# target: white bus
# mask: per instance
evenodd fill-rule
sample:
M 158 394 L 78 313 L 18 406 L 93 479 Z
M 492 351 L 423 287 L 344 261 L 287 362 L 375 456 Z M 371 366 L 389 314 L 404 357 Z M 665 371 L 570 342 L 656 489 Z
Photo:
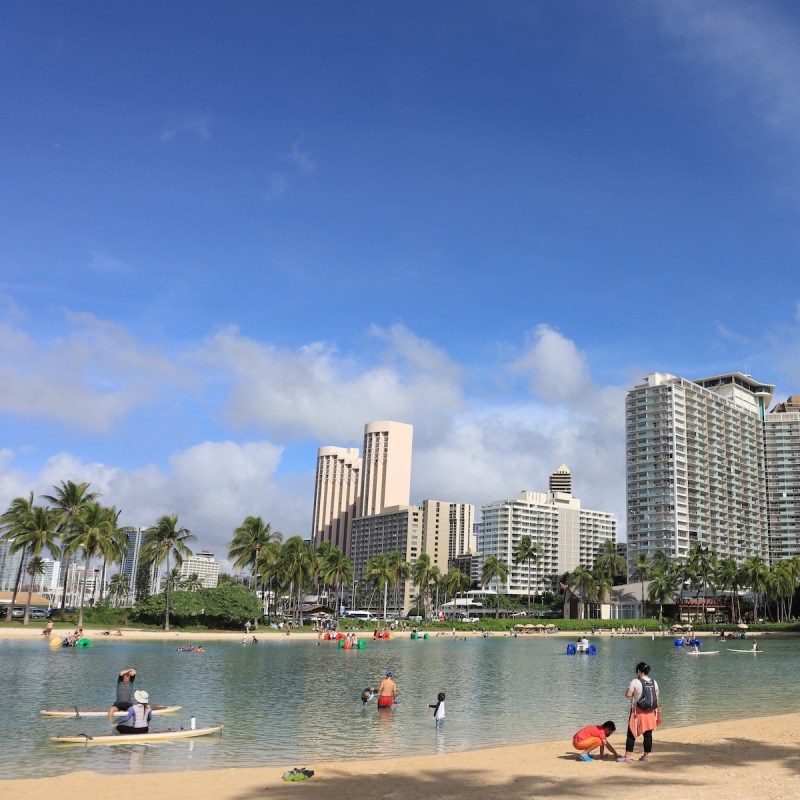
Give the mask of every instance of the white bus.
M 345 618 L 354 619 L 365 621 L 374 621 L 378 618 L 369 611 L 363 610 L 347 610 L 344 615 Z

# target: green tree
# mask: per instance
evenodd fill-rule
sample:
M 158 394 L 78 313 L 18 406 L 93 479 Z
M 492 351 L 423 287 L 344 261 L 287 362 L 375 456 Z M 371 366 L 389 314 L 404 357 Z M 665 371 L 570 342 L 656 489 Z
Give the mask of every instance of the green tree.
M 83 551 L 84 557 L 84 568 L 79 591 L 80 598 L 78 626 L 82 627 L 83 623 L 86 585 L 92 559 L 99 556 L 103 552 L 103 547 L 113 535 L 113 527 L 106 509 L 94 502 L 87 502 L 81 508 L 77 517 L 73 522 L 69 533 L 65 540 L 65 546 L 72 552 Z
M 22 537 L 25 525 L 33 507 L 33 491 L 28 498 L 22 497 L 15 498 L 0 519 L 0 541 L 10 543 L 9 554 L 20 553 L 20 559 L 11 600 L 7 610 L 5 620 L 11 621 L 13 609 L 16 604 L 27 555 L 27 544 Z
M 338 619 L 342 588 L 350 585 L 353 575 L 353 569 L 352 564 L 345 554 L 337 548 L 331 548 L 326 554 L 321 566 L 321 572 L 322 580 L 328 585 L 333 587 L 335 591 L 335 615 Z
M 540 545 L 533 542 L 531 536 L 526 534 L 521 537 L 518 547 L 514 554 L 514 563 L 518 565 L 525 563 L 527 564 L 527 599 L 528 611 L 530 614 L 531 604 L 531 564 L 536 565 L 540 561 L 543 551 Z
M 394 587 L 394 606 L 399 616 L 402 616 L 404 609 L 404 604 L 400 600 L 400 591 L 410 577 L 411 573 L 411 565 L 404 559 L 403 554 L 398 551 L 393 551 L 389 555 L 391 578 L 391 582 Z
M 310 580 L 314 569 L 314 556 L 311 547 L 299 536 L 292 536 L 284 543 L 281 550 L 281 573 L 286 582 L 290 585 L 293 597 L 294 607 L 293 619 L 298 626 L 302 623 L 302 599 L 305 587 Z
M 444 584 L 448 593 L 454 598 L 454 616 L 457 611 L 458 604 L 457 603 L 458 595 L 468 590 L 471 584 L 469 576 L 457 568 L 453 567 L 448 571 L 444 577 Z
M 627 566 L 626 559 L 616 551 L 616 545 L 614 541 L 610 540 L 606 540 L 603 544 L 600 553 L 595 562 L 595 570 L 607 577 L 611 582 L 616 576 L 626 574 Z
M 747 586 L 753 594 L 754 602 L 754 620 L 759 619 L 759 600 L 761 595 L 765 590 L 769 571 L 766 563 L 760 556 L 751 556 L 744 560 L 742 564 L 741 571 L 743 585 Z
M 648 579 L 651 567 L 651 563 L 649 558 L 645 552 L 638 551 L 633 560 L 631 578 L 640 581 L 642 609 L 642 618 L 647 617 L 644 583 Z
M 384 617 L 385 619 L 386 613 L 388 590 L 393 579 L 393 573 L 389 557 L 385 554 L 377 554 L 371 558 L 367 562 L 363 573 L 364 579 L 375 584 L 377 591 L 383 594 Z
M 89 482 L 76 483 L 72 481 L 61 481 L 60 485 L 53 485 L 54 494 L 41 496 L 56 510 L 59 516 L 59 522 L 57 531 L 62 540 L 61 552 L 63 575 L 63 588 L 60 609 L 60 619 L 64 619 L 69 572 L 71 558 L 75 551 L 74 547 L 77 540 L 81 514 L 87 503 L 94 502 L 100 497 L 99 493 L 89 491 Z
M 499 619 L 500 613 L 500 584 L 505 582 L 508 578 L 509 568 L 507 562 L 493 555 L 489 555 L 484 561 L 481 576 L 481 585 L 487 590 L 492 582 L 496 581 L 496 619 Z
M 731 615 L 734 620 L 740 621 L 741 617 L 738 611 L 738 594 L 740 575 L 740 568 L 736 561 L 732 558 L 724 558 L 718 562 L 716 579 L 718 586 L 724 591 L 728 591 L 731 603 Z
M 435 579 L 439 571 L 432 562 L 429 553 L 421 553 L 416 560 L 411 566 L 411 578 L 414 584 L 418 589 L 418 597 L 422 599 L 423 615 L 426 619 L 429 615 L 428 610 L 428 603 L 430 592 L 430 588 Z
M 167 577 L 171 570 L 171 558 L 174 558 L 177 565 L 192 554 L 189 544 L 197 540 L 187 528 L 179 526 L 177 515 L 164 515 L 157 520 L 155 525 L 146 531 L 141 550 L 141 561 L 159 566 L 165 563 Z M 171 589 L 169 579 L 165 584 L 165 599 L 164 630 L 169 630 L 170 620 L 170 599 Z
M 250 569 L 251 587 L 257 578 L 257 566 L 259 562 L 261 550 L 271 542 L 276 541 L 281 541 L 281 535 L 277 532 L 273 532 L 270 523 L 265 523 L 260 516 L 247 516 L 241 525 L 236 528 L 233 533 L 233 539 L 229 545 L 228 554 L 235 568 Z
M 580 598 L 580 619 L 586 618 L 586 609 L 588 604 L 594 596 L 596 581 L 594 574 L 583 566 L 579 565 L 573 570 L 568 579 L 568 589 Z
M 275 539 L 260 549 L 258 562 L 256 566 L 257 583 L 261 588 L 261 610 L 259 617 L 265 612 L 269 617 L 269 599 L 279 579 L 281 564 L 281 553 L 282 545 L 280 539 Z M 282 538 L 281 534 L 277 533 L 276 536 Z M 266 604 L 266 612 L 263 611 Z
M 659 565 L 653 567 L 650 573 L 650 582 L 648 588 L 648 599 L 653 602 L 658 602 L 659 606 L 659 627 L 663 622 L 663 608 L 664 602 L 674 596 L 675 590 L 674 576 L 670 574 L 669 569 Z
M 120 573 L 116 573 L 110 577 L 108 588 L 108 596 L 115 605 L 120 605 L 120 601 L 124 601 L 127 597 L 130 591 L 130 585 L 128 579 Z
M 697 590 L 696 598 L 699 602 L 699 597 L 701 590 L 703 595 L 703 609 L 704 621 L 707 622 L 707 597 L 710 580 L 715 571 L 716 557 L 709 547 L 705 547 L 698 541 L 692 548 L 687 558 L 687 562 L 695 578 L 695 583 Z

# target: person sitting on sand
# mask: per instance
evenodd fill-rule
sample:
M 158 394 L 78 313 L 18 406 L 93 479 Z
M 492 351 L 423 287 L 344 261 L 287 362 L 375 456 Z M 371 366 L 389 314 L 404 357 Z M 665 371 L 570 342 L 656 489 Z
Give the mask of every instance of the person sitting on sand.
M 123 635 L 120 629 L 117 629 L 114 635 L 119 637 L 123 636 Z
M 576 733 L 573 738 L 573 747 L 581 752 L 578 758 L 583 761 L 593 761 L 594 759 L 589 753 L 599 746 L 600 750 L 598 758 L 603 760 L 605 747 L 609 750 L 615 758 L 620 755 L 607 740 L 610 735 L 616 731 L 615 723 L 609 720 L 598 726 L 587 726 Z

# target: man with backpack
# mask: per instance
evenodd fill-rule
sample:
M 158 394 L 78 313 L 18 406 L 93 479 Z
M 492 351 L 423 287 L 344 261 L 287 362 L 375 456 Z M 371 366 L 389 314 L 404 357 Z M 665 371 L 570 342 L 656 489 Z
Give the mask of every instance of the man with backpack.
M 636 677 L 630 683 L 625 696 L 631 699 L 631 708 L 626 743 L 626 753 L 616 760 L 623 762 L 632 762 L 633 753 L 636 739 L 640 734 L 643 738 L 644 753 L 639 760 L 645 762 L 649 760 L 652 749 L 652 731 L 660 724 L 659 689 L 657 682 L 649 677 L 650 667 L 646 662 L 640 662 L 636 667 Z

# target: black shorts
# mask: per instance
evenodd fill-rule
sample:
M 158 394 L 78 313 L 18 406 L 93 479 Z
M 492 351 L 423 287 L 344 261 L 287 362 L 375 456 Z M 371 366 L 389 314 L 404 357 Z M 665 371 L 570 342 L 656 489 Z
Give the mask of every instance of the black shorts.
M 137 728 L 129 725 L 121 724 L 116 726 L 117 731 L 122 734 L 144 734 L 148 733 L 149 729 L 148 727 L 141 728 Z
M 120 701 L 115 701 L 113 705 L 120 711 L 127 711 L 132 707 L 133 703 Z

